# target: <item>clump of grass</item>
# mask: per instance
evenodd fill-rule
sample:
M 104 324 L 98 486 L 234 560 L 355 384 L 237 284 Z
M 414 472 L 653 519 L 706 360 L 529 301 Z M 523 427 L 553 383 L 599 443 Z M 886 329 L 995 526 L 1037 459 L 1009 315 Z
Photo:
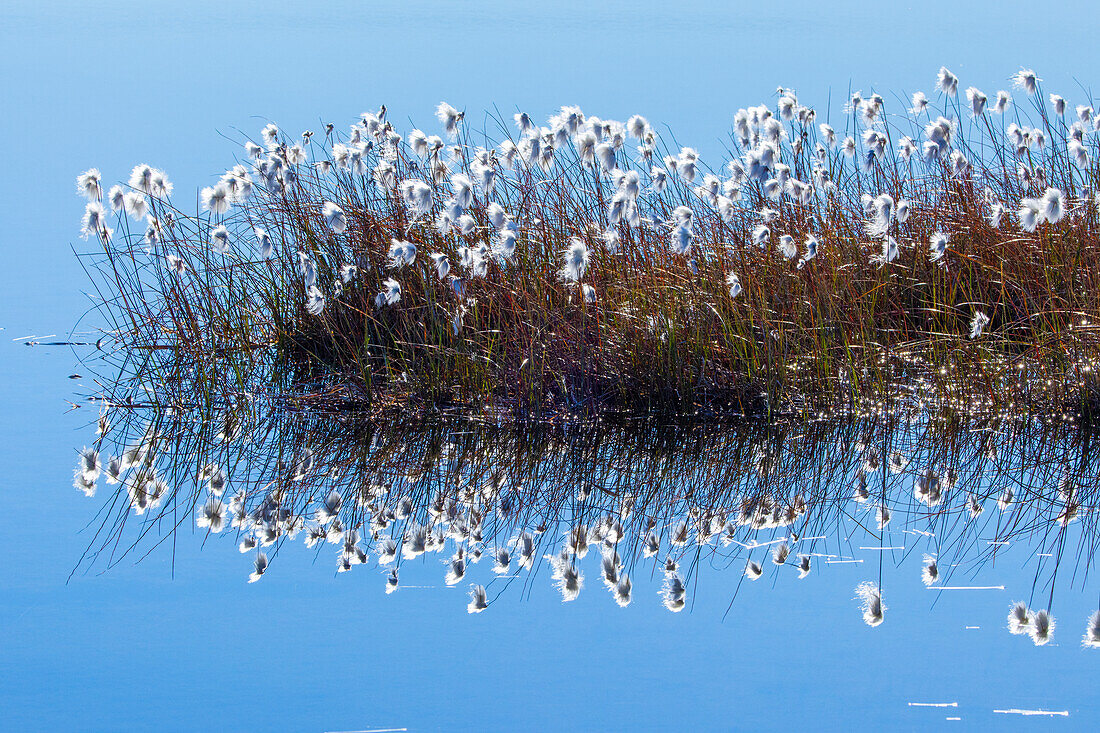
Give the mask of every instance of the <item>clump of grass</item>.
M 441 136 L 395 128 L 386 109 L 364 115 L 347 130 L 289 136 L 272 124 L 244 146 L 249 157 L 200 194 L 201 213 L 184 214 L 164 173 L 143 165 L 105 195 L 98 170 L 82 175 L 77 187 L 89 200 L 83 231 L 104 246 L 86 260 L 125 369 L 146 374 L 163 403 L 224 402 L 275 382 L 356 402 L 424 409 L 490 405 L 522 416 L 577 410 L 679 413 L 869 410 L 898 397 L 986 416 L 1032 408 L 1060 420 L 1092 419 L 1099 404 L 1094 370 L 1100 356 L 1100 261 L 1096 119 L 1089 104 L 1052 110 L 1034 74 L 1021 72 L 1015 101 L 986 104 L 987 96 L 972 87 L 964 100 L 945 69 L 933 100 L 915 95 L 912 109 L 857 92 L 830 125 L 783 88 L 774 103 L 738 111 L 723 164 L 714 164 L 636 115 L 623 124 L 564 107 L 542 127 L 517 113 L 515 126 L 489 115 L 480 131 L 450 105 L 440 104 Z

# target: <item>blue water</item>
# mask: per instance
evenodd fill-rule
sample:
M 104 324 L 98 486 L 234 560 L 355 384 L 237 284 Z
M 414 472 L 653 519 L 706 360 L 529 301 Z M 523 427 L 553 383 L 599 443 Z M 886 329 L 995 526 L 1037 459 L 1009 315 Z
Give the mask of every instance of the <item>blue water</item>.
M 0 268 L 0 460 L 5 468 L 0 499 L 0 728 L 8 730 L 548 730 L 645 729 L 760 730 L 880 728 L 923 729 L 957 715 L 966 729 L 1094 729 L 1100 722 L 1094 683 L 1099 653 L 1078 647 L 1085 619 L 1097 602 L 1063 579 L 1057 601 L 1055 642 L 1041 649 L 1002 630 L 1009 601 L 1028 594 L 1032 575 L 1022 556 L 983 575 L 982 584 L 1006 584 L 1007 591 L 946 593 L 934 610 L 915 563 L 886 575 L 887 621 L 875 630 L 864 626 L 851 595 L 856 584 L 878 572 L 870 566 L 833 566 L 800 582 L 763 580 L 742 589 L 730 615 L 722 621 L 738 573 L 711 573 L 688 612 L 672 616 L 657 603 L 656 584 L 638 583 L 636 603 L 622 610 L 594 588 L 565 606 L 543 577 L 528 596 L 510 592 L 483 614 L 468 617 L 460 590 L 410 588 L 386 597 L 381 575 L 367 569 L 336 577 L 328 557 L 313 565 L 309 552 L 287 553 L 260 584 L 246 585 L 247 565 L 229 542 L 207 543 L 187 532 L 137 565 L 126 562 L 105 574 L 68 577 L 88 542 L 97 504 L 69 486 L 77 449 L 92 437 L 90 409 L 67 410 L 79 364 L 66 347 L 23 347 L 20 336 L 66 334 L 88 307 L 84 275 L 72 254 L 82 207 L 73 190 L 74 175 L 95 164 L 111 182 L 142 161 L 168 170 L 180 201 L 222 172 L 239 150 L 240 129 L 253 133 L 270 119 L 289 129 L 340 125 L 385 101 L 399 126 L 407 119 L 434 131 L 431 111 L 441 98 L 467 110 L 529 111 L 539 119 L 564 103 L 610 119 L 642 112 L 661 130 L 716 157 L 735 110 L 771 99 L 776 85 L 795 87 L 804 102 L 837 113 L 850 87 L 902 95 L 930 87 L 941 63 L 991 94 L 1021 65 L 1030 66 L 1074 103 L 1099 67 L 1093 35 L 1099 13 L 1091 3 L 923 3 L 917 6 L 793 2 L 747 10 L 719 3 L 410 3 L 401 5 L 278 3 L 40 3 L 0 8 L 0 125 L 7 161 L 0 189 L 4 267 Z M 1068 719 L 994 715 L 993 709 L 1040 708 L 1070 711 Z M 914 708 L 909 702 L 958 702 L 958 708 Z M 430 560 L 423 577 L 443 574 Z

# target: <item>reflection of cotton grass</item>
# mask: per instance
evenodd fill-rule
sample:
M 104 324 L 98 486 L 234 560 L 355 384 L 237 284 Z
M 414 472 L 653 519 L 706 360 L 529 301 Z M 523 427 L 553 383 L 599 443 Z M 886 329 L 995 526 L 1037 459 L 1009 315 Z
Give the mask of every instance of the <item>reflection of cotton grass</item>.
M 1083 646 L 1091 648 L 1100 648 L 1100 610 L 1092 613 L 1087 621 L 1085 633 L 1082 640 Z
M 254 562 L 254 568 L 249 577 L 249 583 L 253 583 L 259 580 L 266 572 L 268 565 L 268 558 L 266 554 L 262 552 L 258 552 L 255 557 Z
M 925 554 L 924 557 L 924 564 L 921 575 L 923 583 L 927 586 L 934 584 L 939 580 L 939 571 L 936 559 L 930 555 Z
M 469 594 L 470 600 L 466 607 L 469 614 L 479 613 L 487 608 L 487 592 L 483 585 L 472 585 Z
M 563 602 L 569 602 L 575 600 L 579 595 L 580 590 L 583 588 L 583 576 L 575 566 L 570 565 L 562 568 L 556 585 L 562 596 Z
M 1021 602 L 1016 602 L 1011 606 L 1008 618 L 1008 629 L 1012 634 L 1017 635 L 1028 633 L 1032 626 L 1032 614 L 1027 605 Z
M 749 580 L 755 580 L 761 578 L 763 571 L 761 565 L 749 559 L 746 563 L 744 573 Z
M 1034 613 L 1031 617 L 1029 626 L 1027 631 L 1033 642 L 1037 646 L 1041 646 L 1047 644 L 1051 640 L 1055 625 L 1054 618 L 1045 610 L 1041 610 Z
M 865 581 L 856 587 L 856 597 L 861 603 L 863 618 L 866 624 L 873 627 L 880 625 L 883 621 L 886 608 L 882 600 L 881 592 L 877 584 L 870 581 Z
M 674 612 L 679 612 L 685 607 L 686 589 L 682 581 L 678 575 L 673 574 L 666 577 L 661 593 L 663 602 L 667 609 Z

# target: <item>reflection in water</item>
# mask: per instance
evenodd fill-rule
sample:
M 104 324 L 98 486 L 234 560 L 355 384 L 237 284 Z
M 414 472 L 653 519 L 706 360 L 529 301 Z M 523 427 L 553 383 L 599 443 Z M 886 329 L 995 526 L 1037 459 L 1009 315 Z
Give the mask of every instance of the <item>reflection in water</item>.
M 402 589 L 409 560 L 435 555 L 442 563 L 434 573 L 418 562 L 407 569 L 414 582 L 469 587 L 468 612 L 491 611 L 494 599 L 513 586 L 552 582 L 566 603 L 602 587 L 619 607 L 634 602 L 641 583 L 650 586 L 638 600 L 648 604 L 654 592 L 669 611 L 682 612 L 707 565 L 749 582 L 784 574 L 800 579 L 831 564 L 861 564 L 868 578 L 855 589 L 857 608 L 871 627 L 883 623 L 889 607 L 883 596 L 883 574 L 920 557 L 920 579 L 933 590 L 983 589 L 982 576 L 1009 547 L 1026 547 L 1035 574 L 1030 599 L 1011 606 L 1007 627 L 1042 646 L 1056 631 L 1051 609 L 1057 574 L 1083 584 L 1093 560 L 1097 463 L 1090 433 L 1068 425 L 1028 421 L 969 424 L 904 415 L 863 419 L 676 423 L 604 419 L 518 425 L 487 417 L 378 418 L 338 409 L 251 400 L 197 419 L 190 411 L 129 402 L 104 407 L 94 445 L 82 452 L 74 483 L 89 496 L 105 494 L 98 530 L 82 564 L 110 566 L 133 554 L 142 556 L 182 529 L 194 528 L 207 539 L 228 537 L 249 560 L 242 572 L 253 583 L 278 567 L 277 555 L 295 545 L 332 559 L 336 572 L 376 572 L 387 594 Z M 1084 643 L 1100 646 L 1100 613 L 1088 620 Z

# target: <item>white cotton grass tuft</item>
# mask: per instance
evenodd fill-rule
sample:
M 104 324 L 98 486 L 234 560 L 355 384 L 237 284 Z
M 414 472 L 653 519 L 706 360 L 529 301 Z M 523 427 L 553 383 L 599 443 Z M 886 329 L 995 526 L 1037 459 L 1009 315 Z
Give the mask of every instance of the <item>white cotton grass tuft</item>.
M 873 199 L 870 208 L 873 216 L 866 226 L 867 233 L 871 236 L 885 236 L 894 220 L 896 208 L 895 200 L 888 194 L 883 193 Z
M 220 466 L 212 464 L 202 473 L 206 477 L 207 487 L 211 494 L 219 497 L 223 495 L 227 486 L 227 476 Z
M 339 267 L 338 272 L 339 282 L 344 286 L 350 285 L 358 277 L 359 269 L 356 265 L 348 264 L 344 264 Z
M 729 272 L 726 278 L 726 284 L 729 289 L 729 294 L 732 299 L 734 299 L 738 297 L 742 291 L 742 287 L 739 275 L 735 272 Z
M 860 601 L 863 619 L 866 624 L 873 628 L 883 623 L 886 607 L 883 602 L 881 591 L 878 585 L 872 581 L 865 581 L 856 586 L 856 599 Z
M 380 540 L 375 546 L 378 554 L 378 561 L 379 565 L 389 565 L 395 561 L 398 551 L 398 544 L 393 538 L 387 537 Z
M 437 252 L 429 254 L 432 260 L 439 280 L 445 280 L 448 276 L 451 270 L 449 257 L 445 254 Z
M 798 568 L 799 572 L 798 578 L 802 579 L 808 576 L 811 571 L 811 557 L 808 555 L 800 555 Z
M 416 254 L 416 248 L 414 244 L 405 240 L 391 239 L 391 244 L 388 251 L 388 264 L 391 269 L 400 269 L 415 262 Z
M 81 236 L 85 239 L 95 236 L 102 242 L 106 243 L 110 241 L 112 232 L 111 228 L 106 225 L 106 212 L 102 203 L 97 200 L 88 202 L 81 222 Z
M 988 100 L 988 96 L 978 89 L 972 86 L 966 90 L 966 97 L 971 106 L 972 115 L 975 117 L 981 116 L 984 112 Z
M 146 164 L 139 164 L 132 169 L 128 183 L 131 188 L 146 193 L 151 193 L 155 171 L 152 167 Z
M 463 236 L 469 236 L 474 233 L 477 225 L 476 219 L 471 215 L 467 213 L 459 216 L 454 220 L 455 229 Z
M 779 237 L 777 248 L 787 261 L 792 259 L 797 255 L 798 249 L 793 236 L 788 234 L 784 234 Z
M 453 193 L 453 200 L 460 208 L 464 210 L 469 208 L 473 201 L 473 184 L 466 175 L 459 173 L 452 175 L 450 181 Z
M 253 231 L 254 236 L 260 249 L 260 256 L 264 259 L 271 259 L 274 255 L 274 243 L 266 230 L 260 227 L 255 227 Z
M 107 195 L 107 200 L 111 210 L 117 212 L 125 210 L 127 200 L 125 191 L 121 185 L 113 185 Z
M 773 564 L 780 566 L 784 565 L 790 553 L 790 546 L 784 542 L 777 545 L 772 552 L 772 560 Z
M 78 195 L 85 197 L 89 201 L 99 201 L 102 196 L 102 176 L 98 168 L 91 168 L 78 176 L 76 180 L 76 188 Z
M 971 321 L 969 339 L 976 339 L 981 336 L 990 322 L 990 317 L 981 311 L 975 311 L 974 315 Z
M 813 234 L 808 234 L 804 244 L 804 253 L 797 264 L 797 268 L 801 269 L 806 265 L 817 257 L 819 244 L 817 239 Z
M 674 254 L 685 256 L 689 255 L 694 239 L 694 234 L 691 228 L 682 224 L 678 224 L 672 228 L 670 236 L 670 247 Z
M 1065 115 L 1067 103 L 1063 96 L 1052 93 L 1049 96 L 1049 100 L 1056 116 L 1060 116 L 1060 117 Z
M 229 234 L 227 228 L 223 225 L 219 225 L 211 230 L 210 242 L 213 249 L 220 254 L 226 254 L 230 251 Z
M 589 251 L 587 246 L 579 237 L 570 237 L 569 244 L 562 254 L 563 264 L 559 271 L 559 279 L 565 282 L 579 282 L 583 277 L 589 265 Z
M 929 101 L 925 93 L 920 91 L 919 91 L 912 94 L 910 112 L 914 117 L 926 111 Z
M 887 235 L 884 239 L 881 246 L 881 252 L 872 257 L 872 261 L 877 263 L 881 267 L 896 260 L 900 253 L 899 245 L 894 237 Z
M 186 261 L 180 257 L 172 254 L 168 254 L 165 259 L 168 270 L 174 274 L 181 277 L 187 273 L 190 269 Z
M 506 224 L 498 230 L 498 237 L 493 249 L 493 253 L 503 260 L 511 260 L 515 252 L 518 233 L 514 227 L 510 224 Z
M 339 234 L 345 232 L 347 225 L 347 221 L 343 209 L 334 202 L 329 201 L 325 201 L 322 208 L 322 215 L 327 225 L 333 233 Z
M 392 306 L 400 302 L 402 290 L 400 284 L 391 277 L 382 282 L 382 290 L 375 296 L 375 307 L 378 309 L 388 305 Z
M 459 124 L 464 118 L 464 113 L 460 112 L 451 105 L 445 102 L 440 102 L 436 110 L 436 117 L 444 127 L 444 131 L 448 136 L 452 140 L 456 138 L 458 132 Z
M 949 240 L 949 235 L 937 231 L 931 235 L 929 243 L 930 261 L 938 263 L 942 263 L 946 254 Z
M 1100 648 L 1100 610 L 1092 613 L 1087 621 L 1085 633 L 1082 639 L 1082 646 L 1089 648 Z
M 430 185 L 419 179 L 408 179 L 401 181 L 398 188 L 406 208 L 416 217 L 422 216 L 430 211 L 432 207 L 432 189 Z
M 231 202 L 231 196 L 227 186 L 221 182 L 211 187 L 203 188 L 200 194 L 203 209 L 217 215 L 225 214 L 229 210 Z
M 644 140 L 651 127 L 645 117 L 635 114 L 628 119 L 626 127 L 627 132 L 633 137 L 640 140 Z
M 1040 201 L 1040 214 L 1044 220 L 1052 224 L 1057 223 L 1065 216 L 1066 211 L 1065 207 L 1064 196 L 1061 190 L 1056 188 L 1047 188 Z
M 1017 88 L 1022 89 L 1029 95 L 1034 95 L 1037 90 L 1037 86 L 1042 80 L 1037 77 L 1036 72 L 1030 69 L 1020 69 L 1013 77 L 1014 84 Z
M 941 67 L 937 75 L 937 85 L 940 91 L 950 96 L 956 95 L 959 81 L 957 76 L 944 66 Z
M 339 516 L 343 503 L 343 498 L 339 491 L 331 490 L 324 498 L 315 513 L 315 519 L 319 524 L 323 525 L 333 521 Z
M 314 316 L 319 316 L 323 311 L 326 304 L 326 300 L 322 291 L 315 285 L 311 285 L 307 287 L 305 307 L 308 313 Z
M 1020 223 L 1020 227 L 1026 232 L 1030 233 L 1035 231 L 1042 219 L 1040 200 L 1033 198 L 1022 198 L 1017 211 L 1017 216 Z
M 923 558 L 924 562 L 921 575 L 922 582 L 927 586 L 934 584 L 939 580 L 939 571 L 936 558 L 926 553 Z
M 1033 642 L 1037 646 L 1041 646 L 1045 645 L 1051 641 L 1055 627 L 1055 620 L 1047 610 L 1040 610 L 1032 614 L 1028 633 Z
M 470 599 L 467 605 L 467 610 L 469 614 L 479 613 L 487 608 L 487 592 L 484 586 L 475 584 L 470 587 L 469 596 Z
M 755 227 L 752 232 L 752 241 L 755 246 L 760 247 L 765 247 L 770 236 L 770 230 L 765 224 L 760 224 Z
M 1079 141 L 1075 139 L 1070 139 L 1067 144 L 1067 151 L 1079 168 L 1087 169 L 1090 162 L 1087 147 Z
M 145 196 L 138 192 L 127 192 L 124 196 L 123 207 L 127 213 L 134 221 L 141 222 L 149 215 L 149 210 L 147 201 Z

